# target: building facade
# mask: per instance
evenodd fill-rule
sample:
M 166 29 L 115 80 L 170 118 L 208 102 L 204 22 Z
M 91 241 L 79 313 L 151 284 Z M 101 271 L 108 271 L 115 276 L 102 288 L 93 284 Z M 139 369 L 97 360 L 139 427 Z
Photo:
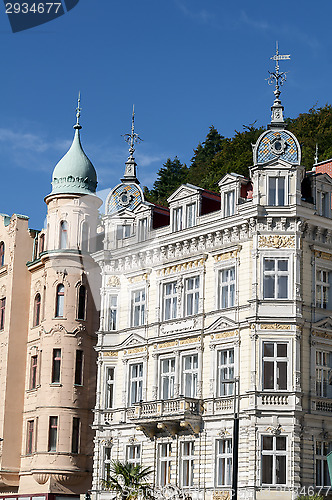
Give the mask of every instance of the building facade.
M 93 427 L 95 431 L 94 473 L 92 493 L 97 500 L 110 497 L 105 487 L 112 459 L 153 467 L 152 485 L 162 488 L 170 484 L 177 486 L 192 497 L 227 499 L 231 494 L 235 412 L 239 418 L 238 465 L 238 498 L 259 499 L 292 499 L 295 491 L 310 494 L 329 484 L 325 457 L 332 431 L 332 392 L 330 382 L 332 355 L 331 313 L 332 241 L 331 203 L 332 179 L 324 172 L 323 163 L 307 173 L 301 163 L 301 148 L 295 136 L 286 129 L 279 94 L 275 92 L 271 123 L 253 147 L 253 161 L 248 179 L 236 174 L 227 174 L 219 182 L 220 193 L 212 193 L 188 184 L 181 186 L 169 198 L 169 209 L 162 209 L 145 201 L 136 176 L 136 165 L 133 155 L 134 133 L 123 180 L 110 192 L 106 202 L 104 220 L 104 248 L 93 255 L 102 273 L 100 325 L 96 350 L 98 355 L 97 395 Z
M 97 268 L 89 253 L 95 251 L 98 210 L 101 202 L 95 194 L 97 182 L 95 169 L 83 151 L 80 140 L 79 107 L 74 139 L 70 149 L 53 170 L 52 192 L 45 199 L 47 206 L 47 225 L 43 231 L 29 231 L 27 217 L 17 215 L 1 217 L 0 224 L 0 385 L 1 389 L 0 408 L 0 497 L 29 495 L 46 499 L 64 496 L 77 498 L 91 488 L 92 456 L 93 450 L 92 413 L 95 397 L 95 332 L 98 325 L 98 313 L 94 299 L 100 294 L 94 292 L 94 285 L 99 289 Z

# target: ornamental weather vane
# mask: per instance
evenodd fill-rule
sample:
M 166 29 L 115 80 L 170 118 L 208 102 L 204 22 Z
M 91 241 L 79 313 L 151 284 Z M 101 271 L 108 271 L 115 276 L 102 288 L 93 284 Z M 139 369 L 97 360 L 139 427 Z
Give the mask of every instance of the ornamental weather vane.
M 81 95 L 79 90 L 77 106 L 76 111 L 76 123 L 74 127 L 76 129 L 80 129 L 82 128 L 79 122 L 79 121 L 81 114 L 81 109 L 80 107 Z
M 286 72 L 279 72 L 279 61 L 282 60 L 288 60 L 290 59 L 290 55 L 280 55 L 279 53 L 278 46 L 278 42 L 276 42 L 276 54 L 270 58 L 275 61 L 276 67 L 275 65 L 275 70 L 276 71 L 272 72 L 269 71 L 270 76 L 267 80 L 269 85 L 273 85 L 275 81 L 275 88 L 274 93 L 277 100 L 278 100 L 281 92 L 280 91 L 279 86 L 282 86 L 283 84 L 286 80 Z
M 132 157 L 135 150 L 134 146 L 136 142 L 137 143 L 141 142 L 142 140 L 134 130 L 134 118 L 135 120 L 134 104 L 133 106 L 132 119 L 131 134 L 124 134 L 123 136 L 125 140 L 129 145 L 129 149 L 130 157 Z

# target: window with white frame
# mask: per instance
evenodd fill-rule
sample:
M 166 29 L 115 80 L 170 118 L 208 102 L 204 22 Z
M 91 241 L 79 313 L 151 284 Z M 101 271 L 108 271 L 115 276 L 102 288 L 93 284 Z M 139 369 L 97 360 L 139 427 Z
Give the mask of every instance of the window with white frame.
M 331 287 L 330 285 L 332 277 L 332 273 L 330 271 L 322 269 L 316 269 L 316 307 L 326 309 L 330 309 L 332 305 L 331 302 Z
M 158 480 L 159 486 L 164 486 L 170 483 L 171 465 L 171 443 L 160 443 L 159 446 L 158 455 L 159 459 L 158 466 Z
M 182 214 L 183 210 L 182 207 L 178 207 L 173 209 L 173 231 L 178 231 L 182 230 L 183 226 L 182 221 Z
M 194 227 L 196 224 L 196 203 L 193 203 L 186 205 L 186 228 Z
M 218 357 L 218 378 L 217 376 L 218 384 L 218 388 L 217 393 L 219 397 L 221 396 L 232 395 L 234 392 L 234 382 L 226 382 L 230 380 L 234 380 L 234 349 L 232 348 L 230 349 L 225 349 L 218 351 L 217 355 Z
M 235 190 L 230 190 L 224 194 L 224 216 L 226 217 L 231 216 L 235 214 Z
M 129 365 L 129 389 L 130 387 L 129 396 L 129 400 L 130 404 L 134 404 L 142 400 L 143 390 L 143 363 L 138 363 Z
M 183 356 L 183 388 L 184 396 L 192 398 L 197 398 L 198 369 L 198 355 L 196 354 L 189 355 Z
M 198 313 L 199 307 L 199 299 L 200 277 L 196 276 L 185 279 L 185 316 L 193 315 Z
M 145 321 L 145 312 L 146 296 L 145 289 L 140 289 L 142 290 L 133 291 L 132 294 L 132 326 L 139 326 L 144 325 Z
M 282 342 L 263 342 L 263 390 L 287 390 L 288 386 L 288 364 L 289 360 L 288 355 L 288 343 Z
M 131 445 L 127 446 L 127 452 L 126 456 L 127 462 L 128 463 L 132 464 L 134 466 L 140 465 L 141 463 L 141 445 L 137 444 L 139 445 Z
M 330 208 L 331 204 L 330 197 L 330 193 L 322 191 L 318 193 L 318 205 L 319 215 L 323 216 L 324 217 L 330 217 Z
M 193 486 L 194 474 L 194 459 L 195 461 L 194 452 L 194 442 L 192 441 L 181 442 L 181 472 L 180 483 L 182 487 L 189 487 Z
M 285 206 L 285 177 L 274 177 L 270 176 L 268 179 L 268 206 Z
M 331 378 L 332 370 L 332 354 L 330 351 L 318 350 L 316 352 L 316 394 L 318 397 L 331 398 L 332 400 L 332 382 Z
M 231 485 L 232 479 L 232 438 L 226 438 L 224 439 L 220 439 L 216 441 L 216 486 L 227 486 Z
M 326 441 L 322 441 L 318 440 L 315 444 L 315 460 L 316 482 L 316 486 L 320 486 L 327 487 L 331 485 L 326 455 L 331 451 L 331 444 Z
M 163 285 L 163 302 L 164 320 L 173 319 L 177 317 L 177 302 L 178 298 L 177 291 L 177 281 L 172 281 L 174 282 L 167 283 Z
M 219 271 L 219 308 L 223 308 L 221 309 L 232 307 L 235 305 L 235 266 L 227 269 L 223 269 Z
M 175 358 L 160 359 L 160 366 L 161 388 L 161 392 L 160 397 L 164 400 L 169 399 L 174 397 L 175 370 Z
M 148 220 L 145 216 L 145 218 L 140 219 L 138 223 L 138 241 L 145 241 L 147 238 L 147 234 Z
M 111 448 L 109 447 L 104 447 L 103 474 L 103 478 L 105 481 L 109 481 L 110 480 L 111 470 L 111 462 L 112 464 L 111 455 Z
M 121 225 L 117 225 L 116 232 L 116 236 L 117 240 L 120 240 L 125 239 L 130 237 L 132 233 L 132 226 L 128 224 L 123 224 Z
M 289 260 L 284 258 L 264 258 L 263 263 L 263 295 L 264 299 L 285 299 L 289 298 Z
M 111 331 L 117 330 L 118 309 L 118 299 L 117 295 L 113 294 L 109 296 L 109 302 L 108 329 Z
M 105 376 L 105 408 L 112 408 L 114 404 L 114 384 L 115 380 L 114 375 L 115 375 L 115 371 L 114 367 L 106 367 Z
M 287 450 L 287 436 L 276 436 L 266 435 L 262 437 L 262 484 L 269 485 L 286 484 L 287 480 L 286 474 Z

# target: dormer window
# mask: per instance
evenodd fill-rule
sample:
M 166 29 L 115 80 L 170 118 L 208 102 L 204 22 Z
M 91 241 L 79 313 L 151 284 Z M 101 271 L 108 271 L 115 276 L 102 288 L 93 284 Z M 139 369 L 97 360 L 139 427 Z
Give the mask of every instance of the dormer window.
M 131 225 L 125 224 L 121 225 L 118 225 L 117 227 L 117 231 L 116 236 L 117 234 L 117 240 L 128 238 L 131 236 Z
M 178 231 L 182 230 L 182 207 L 178 207 L 173 210 L 173 231 Z
M 324 217 L 330 217 L 330 193 L 322 191 L 317 194 L 318 201 L 317 205 L 319 215 L 323 216 Z
M 224 196 L 224 216 L 226 217 L 231 216 L 235 214 L 235 190 L 231 190 L 227 192 L 226 192 Z
M 285 206 L 285 177 L 274 177 L 270 176 L 272 177 L 268 177 L 268 206 Z
M 142 218 L 144 219 L 140 219 L 138 223 L 138 241 L 145 241 L 147 238 L 147 225 L 148 221 L 147 218 Z
M 191 203 L 191 204 L 186 205 L 186 228 L 188 228 L 192 227 L 196 225 L 196 205 L 195 203 Z

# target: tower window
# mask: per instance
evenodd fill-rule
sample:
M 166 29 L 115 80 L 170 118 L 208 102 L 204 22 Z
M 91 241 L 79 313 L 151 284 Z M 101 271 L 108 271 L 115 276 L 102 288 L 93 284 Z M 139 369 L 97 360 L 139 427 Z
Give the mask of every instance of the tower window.
M 85 320 L 86 318 L 86 290 L 85 286 L 81 285 L 79 288 L 78 297 L 78 306 L 77 319 L 81 320 Z
M 64 285 L 60 284 L 57 286 L 56 299 L 56 312 L 55 316 L 58 317 L 63 317 L 64 309 Z
M 3 241 L 1 242 L 0 243 L 0 266 L 3 266 L 4 264 L 5 247 L 5 245 Z
M 2 298 L 1 300 L 0 298 L 0 330 L 2 330 L 4 329 L 5 319 L 5 312 L 6 298 Z
M 83 351 L 81 350 L 76 350 L 75 370 L 75 377 L 74 381 L 75 385 L 82 385 L 83 379 Z
M 60 226 L 60 249 L 66 249 L 68 246 L 68 223 L 65 221 L 61 221 Z
M 57 445 L 58 422 L 58 417 L 54 416 L 51 416 L 49 420 L 49 434 L 48 447 L 48 451 L 56 451 Z
M 34 300 L 34 313 L 33 326 L 38 326 L 40 323 L 41 303 L 41 295 L 38 293 L 37 293 Z
M 81 249 L 83 252 L 87 252 L 89 249 L 89 226 L 87 222 L 85 220 L 82 225 L 82 236 Z
M 61 360 L 61 349 L 53 349 L 52 371 L 52 383 L 59 383 L 60 381 Z
M 72 436 L 72 453 L 78 453 L 79 451 L 79 447 L 80 427 L 80 419 L 76 417 L 73 417 Z

